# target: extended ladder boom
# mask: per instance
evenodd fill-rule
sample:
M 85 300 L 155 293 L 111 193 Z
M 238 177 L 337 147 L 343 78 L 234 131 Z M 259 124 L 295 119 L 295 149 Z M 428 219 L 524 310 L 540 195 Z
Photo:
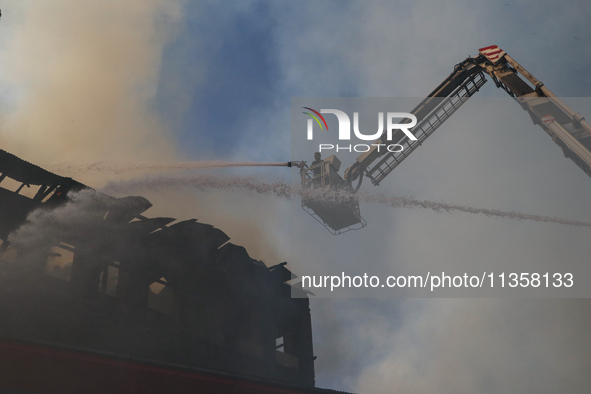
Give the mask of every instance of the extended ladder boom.
M 495 45 L 479 49 L 479 56 L 468 58 L 454 67 L 454 71 L 434 90 L 410 112 L 417 118 L 417 124 L 410 130 L 417 140 L 411 140 L 403 130 L 392 130 L 392 139 L 387 139 L 387 131 L 383 132 L 380 138 L 345 171 L 344 180 L 337 174 L 341 163 L 333 156 L 325 160 L 319 173 L 312 168 L 301 167 L 302 177 L 302 207 L 334 234 L 364 227 L 366 223 L 361 216 L 355 193 L 360 187 L 364 175 L 376 186 L 386 177 L 474 94 L 486 83 L 485 73 L 489 75 L 497 87 L 503 89 L 527 111 L 533 121 L 551 136 L 553 141 L 562 148 L 564 155 L 576 163 L 587 175 L 591 176 L 591 126 L 581 115 L 570 108 L 519 64 L 502 50 Z M 380 147 L 394 144 L 402 146 L 401 150 L 393 152 Z M 349 195 L 345 200 L 333 193 L 343 189 Z M 358 179 L 359 183 L 354 190 L 351 183 Z
M 543 128 L 562 149 L 566 157 L 570 158 L 591 177 L 591 125 L 579 114 L 570 108 L 512 58 L 495 45 L 479 49 L 480 54 L 473 58 L 468 58 L 454 68 L 454 72 L 410 112 L 418 118 L 418 124 L 411 130 L 418 140 L 410 140 L 400 129 L 394 132 L 391 140 L 386 140 L 385 133 L 376 141 L 370 150 L 360 155 L 354 164 L 345 171 L 345 179 L 350 183 L 365 174 L 376 186 L 420 145 L 486 82 L 484 73 L 489 74 L 498 88 L 503 88 L 509 95 L 515 98 L 530 115 L 533 122 Z M 389 152 L 377 149 L 381 144 L 399 144 L 404 148 L 398 152 Z M 532 87 L 517 75 L 519 73 L 534 86 Z
M 486 65 L 486 71 L 493 79 L 498 86 L 514 97 L 524 110 L 528 112 L 533 122 L 538 125 L 551 136 L 553 141 L 562 148 L 565 157 L 569 158 L 579 166 L 587 175 L 591 176 L 591 126 L 581 115 L 570 108 L 539 81 L 512 58 L 503 52 L 503 56 L 495 63 L 491 62 Z M 531 87 L 524 81 L 518 77 L 517 72 L 535 87 Z M 480 53 L 487 49 L 483 48 Z

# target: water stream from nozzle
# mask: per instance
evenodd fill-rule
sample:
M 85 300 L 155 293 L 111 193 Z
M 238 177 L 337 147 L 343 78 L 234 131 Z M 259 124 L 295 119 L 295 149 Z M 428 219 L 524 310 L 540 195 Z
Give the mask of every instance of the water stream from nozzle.
M 289 198 L 301 196 L 301 190 L 281 181 L 273 182 L 264 182 L 255 178 L 243 177 L 214 177 L 210 176 L 176 177 L 160 176 L 149 179 L 140 179 L 110 182 L 101 190 L 107 193 L 122 194 L 144 190 L 184 188 L 235 190 L 247 190 L 259 194 L 276 196 L 282 198 Z M 487 217 L 561 224 L 565 225 L 583 227 L 591 227 L 591 222 L 579 221 L 559 218 L 550 216 L 527 214 L 518 212 L 484 208 L 426 200 L 420 200 L 413 197 L 401 197 L 382 194 L 364 194 L 358 194 L 360 202 L 380 204 L 395 208 L 426 209 L 437 212 L 479 214 Z
M 152 171 L 157 172 L 161 171 L 182 170 L 192 170 L 222 168 L 235 167 L 291 167 L 290 162 L 273 162 L 269 163 L 261 162 L 238 162 L 216 161 L 188 161 L 184 162 L 155 162 L 133 163 L 120 163 L 100 162 L 84 165 L 66 165 L 56 166 L 50 169 L 59 173 L 77 173 L 100 172 L 109 172 L 117 174 L 129 172 L 140 172 Z

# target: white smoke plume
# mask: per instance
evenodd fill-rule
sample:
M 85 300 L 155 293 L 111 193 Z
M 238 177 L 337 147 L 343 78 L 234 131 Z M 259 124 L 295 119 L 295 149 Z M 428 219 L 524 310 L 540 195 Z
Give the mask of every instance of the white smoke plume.
M 70 194 L 70 201 L 53 209 L 37 209 L 28 216 L 26 223 L 9 235 L 9 242 L 17 249 L 28 250 L 52 246 L 75 234 L 88 234 L 88 238 L 92 240 L 92 234 L 96 232 L 95 223 L 103 219 L 100 215 L 101 210 L 97 210 L 97 203 L 108 196 L 103 196 L 90 189 Z

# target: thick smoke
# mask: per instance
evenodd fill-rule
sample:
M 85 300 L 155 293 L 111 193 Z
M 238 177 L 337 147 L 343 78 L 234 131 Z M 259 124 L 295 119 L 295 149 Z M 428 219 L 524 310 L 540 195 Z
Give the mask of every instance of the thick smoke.
M 38 165 L 45 166 L 61 162 L 82 162 L 104 160 L 129 160 L 135 158 L 170 159 L 174 157 L 175 144 L 165 126 L 151 105 L 159 85 L 161 60 L 166 43 L 175 37 L 182 23 L 182 0 L 130 0 L 123 2 L 56 0 L 52 1 L 9 1 L 2 4 L 3 13 L 0 40 L 0 80 L 5 94 L 2 103 L 0 142 L 1 147 Z M 95 177 L 81 175 L 81 181 L 90 183 Z
M 168 130 L 149 105 L 156 89 L 163 47 L 176 33 L 181 21 L 181 0 L 71 1 L 3 1 L 0 41 L 0 75 L 3 91 L 0 137 L 1 147 L 39 165 L 109 161 L 174 160 L 175 145 Z M 590 313 L 588 300 L 404 300 L 402 306 L 391 300 L 319 300 L 312 300 L 318 385 L 365 393 L 579 393 L 589 391 Z M 541 66 L 547 86 L 575 87 L 574 94 L 587 94 L 567 56 L 548 57 L 548 52 L 557 49 L 590 57 L 571 36 L 584 37 L 588 24 L 572 22 L 586 17 L 589 2 L 580 1 L 568 8 L 556 2 L 475 4 L 470 2 L 421 2 L 403 5 L 382 1 L 356 4 L 353 11 L 341 2 L 294 3 L 288 10 L 278 1 L 276 15 L 282 72 L 288 79 L 278 90 L 298 87 L 297 96 L 356 94 L 361 96 L 422 95 L 438 84 L 452 65 L 483 45 L 498 44 Z M 175 189 L 160 200 L 148 196 L 155 206 L 149 214 L 205 218 L 200 213 L 223 215 L 223 223 L 209 221 L 227 232 L 226 223 L 252 237 L 254 246 L 269 236 L 268 225 L 253 219 L 258 213 L 237 217 L 231 199 L 220 201 L 215 187 L 191 186 L 199 191 L 198 199 L 181 189 L 182 180 L 170 180 Z M 239 191 L 272 189 L 260 205 L 290 193 L 289 185 L 278 183 L 277 187 L 249 184 L 245 179 Z M 76 179 L 95 187 L 105 181 L 100 172 L 74 173 Z M 274 127 L 259 127 L 254 134 L 266 143 L 277 138 Z M 550 10 L 555 26 L 571 26 L 565 29 L 541 29 L 538 21 L 547 19 Z M 396 199 L 395 204 L 431 210 L 421 202 Z M 126 192 L 126 184 L 111 184 L 105 190 Z M 165 188 L 164 180 L 151 184 Z M 248 211 L 245 201 L 239 202 L 243 211 Z M 138 180 L 136 188 L 148 191 Z M 353 82 L 364 88 L 357 92 Z M 519 166 L 509 162 L 512 171 Z M 571 73 L 560 72 L 571 66 Z M 492 17 L 474 18 L 478 14 Z
M 316 323 L 315 339 L 320 343 L 316 348 L 321 384 L 334 388 L 341 388 L 360 393 L 384 394 L 393 392 L 406 394 L 459 393 L 583 393 L 591 384 L 589 369 L 591 344 L 588 337 L 591 326 L 591 303 L 586 299 L 573 300 L 547 299 L 430 299 L 381 300 L 377 299 L 353 300 L 323 299 L 312 301 L 313 318 Z
M 189 108 L 186 99 L 191 95 L 190 88 L 199 84 L 199 79 L 194 70 L 189 74 L 195 78 L 177 86 L 162 74 L 162 64 L 166 46 L 187 30 L 184 19 L 185 0 L 131 0 L 122 2 L 58 0 L 50 2 L 10 1 L 2 4 L 3 17 L 0 26 L 0 79 L 4 95 L 0 105 L 0 144 L 2 148 L 26 160 L 51 170 L 61 168 L 60 174 L 71 177 L 92 187 L 99 187 L 107 180 L 104 171 L 76 171 L 76 163 L 138 163 L 148 162 L 175 163 L 181 161 L 174 133 L 155 107 L 158 89 L 164 88 L 171 97 L 179 98 L 168 104 L 166 109 L 180 116 Z M 248 215 L 249 209 L 238 215 L 230 212 L 220 199 L 213 198 L 195 203 L 191 192 L 178 191 L 164 199 L 148 196 L 155 206 L 145 214 L 177 217 L 181 220 L 196 217 L 206 222 L 200 212 L 207 209 L 209 222 L 232 235 L 232 241 L 246 247 L 249 252 L 258 244 L 273 243 L 265 229 L 268 224 L 260 215 Z M 271 263 L 281 260 L 280 254 L 271 247 L 264 247 Z M 136 175 L 154 170 L 135 166 L 132 171 Z M 194 63 L 186 66 L 195 70 Z

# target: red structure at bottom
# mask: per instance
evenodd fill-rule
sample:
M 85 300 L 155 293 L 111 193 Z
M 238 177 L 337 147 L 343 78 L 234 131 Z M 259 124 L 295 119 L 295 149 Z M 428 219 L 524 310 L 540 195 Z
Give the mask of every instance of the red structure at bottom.
M 313 341 L 308 294 L 291 281 L 296 278 L 283 262 L 270 266 L 249 256 L 245 248 L 231 243 L 228 235 L 218 228 L 193 219 L 178 221 L 173 218 L 143 216 L 152 204 L 141 196 L 115 197 L 99 192 L 71 179 L 51 173 L 0 149 L 0 394 L 102 393 L 321 393 L 327 391 L 315 388 Z
M 152 394 L 173 393 L 177 394 L 194 393 L 270 394 L 335 393 L 335 391 L 315 388 L 298 388 L 254 378 L 238 377 L 205 370 L 199 370 L 178 365 L 166 365 L 121 358 L 109 355 L 103 355 L 71 349 L 67 349 L 44 345 L 7 341 L 0 341 L 0 392 L 15 394 L 127 394 L 131 393 Z

